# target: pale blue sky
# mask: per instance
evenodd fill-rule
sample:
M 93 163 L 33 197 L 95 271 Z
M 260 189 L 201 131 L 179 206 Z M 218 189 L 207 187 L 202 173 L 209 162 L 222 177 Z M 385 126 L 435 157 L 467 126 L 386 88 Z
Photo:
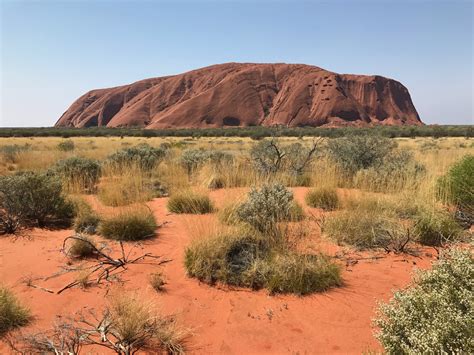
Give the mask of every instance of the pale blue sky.
M 1 0 L 1 107 L 0 126 L 51 126 L 75 99 L 90 89 L 115 86 L 150 77 L 173 74 L 213 64 L 227 62 L 279 62 L 312 64 L 340 73 L 377 74 L 397 79 L 407 86 L 422 120 L 427 123 L 452 124 L 473 124 L 473 1 L 383 1 L 296 1 L 91 1 L 25 1 Z

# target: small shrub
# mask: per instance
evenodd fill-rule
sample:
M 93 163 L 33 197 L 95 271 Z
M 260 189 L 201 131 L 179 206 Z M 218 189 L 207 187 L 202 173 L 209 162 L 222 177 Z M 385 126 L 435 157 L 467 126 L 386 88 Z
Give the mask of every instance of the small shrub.
M 155 235 L 155 231 L 158 226 L 152 213 L 148 210 L 139 208 L 140 209 L 131 209 L 121 212 L 114 216 L 103 219 L 99 226 L 98 233 L 106 238 L 121 241 L 134 241 L 149 238 Z
M 329 156 L 349 175 L 355 174 L 358 170 L 365 169 L 375 166 L 379 166 L 383 163 L 383 159 L 396 147 L 395 141 L 384 137 L 373 135 L 352 135 L 342 138 L 332 139 L 328 141 L 327 149 Z
M 170 212 L 180 214 L 205 214 L 214 212 L 214 207 L 210 198 L 206 195 L 202 195 L 197 193 L 189 192 L 183 192 L 171 196 L 168 201 L 167 207 Z
M 7 233 L 12 233 L 14 228 L 24 224 L 34 223 L 40 227 L 44 227 L 48 220 L 54 220 L 63 222 L 68 221 L 72 218 L 74 213 L 72 204 L 66 200 L 63 194 L 60 180 L 56 177 L 41 173 L 25 172 L 10 176 L 0 176 L 0 212 L 1 224 Z
M 123 149 L 114 153 L 107 158 L 107 162 L 119 168 L 124 166 L 137 165 L 144 171 L 150 171 L 158 166 L 159 164 L 164 158 L 166 156 L 167 150 L 163 148 L 156 148 L 152 147 L 147 144 L 139 144 L 138 146 Z
M 73 157 L 59 161 L 52 167 L 51 172 L 59 175 L 63 181 L 67 186 L 79 186 L 82 191 L 93 192 L 101 174 L 101 166 L 98 161 L 81 157 Z
M 423 210 L 415 219 L 415 225 L 414 232 L 419 242 L 424 245 L 435 246 L 439 246 L 449 242 L 453 242 L 459 240 L 462 236 L 462 229 L 456 222 L 451 214 L 442 210 Z
M 66 140 L 61 141 L 63 142 L 58 143 L 57 148 L 58 150 L 66 152 L 72 151 L 76 148 L 75 147 L 74 141 L 68 139 Z
M 293 193 L 281 184 L 268 184 L 259 189 L 252 188 L 248 195 L 248 199 L 240 205 L 237 214 L 242 221 L 247 223 L 261 232 L 267 232 L 273 228 L 277 222 L 290 219 L 290 212 L 293 200 Z
M 334 188 L 319 187 L 313 189 L 308 192 L 305 198 L 307 204 L 311 207 L 317 208 L 321 208 L 329 211 L 337 209 L 339 205 L 339 200 L 336 189 Z
M 374 323 L 380 328 L 376 335 L 388 354 L 469 354 L 474 353 L 474 290 L 473 286 L 474 274 L 474 261 L 471 250 L 452 249 L 443 253 L 440 259 L 434 263 L 432 269 L 427 271 L 418 271 L 410 287 L 395 293 L 390 303 L 380 305 L 378 316 Z
M 205 163 L 209 158 L 209 153 L 203 150 L 192 149 L 190 150 L 185 150 L 182 154 L 180 160 L 181 165 L 185 168 L 188 174 L 191 175 L 194 171 Z
M 82 199 L 73 200 L 75 215 L 73 226 L 75 232 L 80 233 L 91 234 L 95 234 L 98 226 L 100 222 L 100 218 L 98 215 L 87 202 Z
M 30 311 L 21 304 L 12 292 L 12 291 L 4 286 L 0 285 L 0 336 L 4 334 L 12 329 L 26 325 L 31 319 Z
M 151 274 L 149 279 L 150 283 L 154 290 L 160 292 L 164 290 L 164 286 L 166 283 L 166 282 L 162 273 L 160 272 L 155 272 Z

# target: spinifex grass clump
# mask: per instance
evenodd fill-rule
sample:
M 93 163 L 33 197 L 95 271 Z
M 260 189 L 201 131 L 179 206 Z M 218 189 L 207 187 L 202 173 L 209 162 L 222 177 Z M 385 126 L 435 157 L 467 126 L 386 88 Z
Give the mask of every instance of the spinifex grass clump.
M 80 157 L 72 157 L 67 159 L 58 161 L 51 169 L 51 172 L 58 175 L 67 189 L 74 192 L 93 192 L 97 184 L 101 174 L 101 166 L 99 162 L 92 159 Z
M 65 246 L 66 254 L 74 258 L 85 258 L 93 256 L 96 249 L 94 242 L 92 238 L 85 236 L 81 235 L 76 238 L 70 240 L 70 244 Z
M 339 199 L 335 188 L 322 187 L 318 187 L 313 189 L 308 192 L 305 198 L 306 202 L 310 207 L 321 208 L 328 211 L 337 209 L 339 205 Z
M 106 238 L 121 241 L 134 241 L 149 238 L 155 235 L 155 232 L 158 226 L 152 212 L 146 208 L 135 208 L 137 207 L 124 210 L 112 216 L 103 219 L 99 226 L 98 233 Z
M 180 214 L 203 214 L 212 213 L 215 209 L 212 202 L 209 197 L 209 196 L 194 192 L 186 191 L 187 192 L 182 192 L 172 195 L 168 201 L 167 207 L 170 212 Z
M 23 172 L 10 176 L 0 176 L 0 232 L 13 233 L 21 226 L 35 225 L 42 227 L 51 222 L 68 222 L 72 218 L 74 213 L 72 204 L 65 199 L 62 189 L 61 181 L 57 177 L 42 173 L 27 172 Z
M 31 318 L 30 311 L 21 304 L 11 290 L 10 290 L 4 286 L 0 285 L 0 336 L 12 329 L 28 324 Z
M 196 238 L 186 250 L 185 257 L 185 264 L 188 274 L 210 284 L 222 283 L 256 289 L 266 288 L 273 293 L 293 293 L 301 295 L 325 290 L 341 283 L 339 267 L 322 255 L 301 255 L 291 250 L 285 234 L 286 229 L 280 226 L 281 222 L 301 219 L 301 210 L 295 206 L 291 192 L 281 185 L 265 185 L 260 190 L 254 189 L 249 193 L 247 201 L 228 207 L 221 214 L 220 219 L 231 226 L 215 233 L 207 238 Z
M 474 275 L 474 259 L 471 250 L 452 249 L 443 253 L 438 261 L 434 263 L 431 270 L 418 272 L 410 286 L 403 290 L 396 292 L 390 303 L 380 305 L 378 317 L 375 322 L 378 328 L 377 337 L 388 354 L 474 354 L 474 289 L 473 285 Z

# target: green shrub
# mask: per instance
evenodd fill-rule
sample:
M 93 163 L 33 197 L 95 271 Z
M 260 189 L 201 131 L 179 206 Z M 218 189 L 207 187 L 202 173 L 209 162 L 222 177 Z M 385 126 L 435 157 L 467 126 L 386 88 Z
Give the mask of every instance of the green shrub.
M 447 174 L 439 180 L 438 185 L 440 194 L 442 197 L 446 196 L 449 202 L 453 203 L 455 205 L 472 219 L 474 219 L 474 155 L 467 155 L 462 159 L 451 167 Z
M 64 140 L 57 145 L 57 149 L 65 152 L 72 151 L 76 148 L 75 147 L 74 141 L 67 139 L 65 140 Z
M 156 148 L 152 147 L 147 144 L 139 144 L 138 146 L 123 149 L 114 153 L 107 158 L 108 163 L 119 167 L 128 166 L 136 164 L 144 171 L 149 171 L 157 167 L 161 161 L 166 157 L 167 150 L 163 148 Z
M 424 245 L 435 246 L 439 246 L 449 242 L 453 242 L 459 240 L 462 236 L 462 228 L 459 226 L 450 213 L 442 210 L 425 210 L 420 212 L 414 220 L 415 224 L 414 232 L 419 242 Z
M 205 214 L 214 212 L 214 207 L 211 200 L 210 200 L 209 196 L 196 193 L 192 192 L 183 192 L 171 196 L 168 201 L 167 207 L 170 212 L 180 214 Z
M 30 311 L 22 305 L 15 296 L 9 289 L 4 286 L 0 285 L 0 336 L 1 336 L 12 329 L 28 324 L 31 318 Z
M 101 166 L 99 162 L 92 159 L 80 157 L 72 157 L 67 159 L 58 161 L 52 168 L 51 172 L 59 175 L 66 184 L 78 184 L 85 191 L 93 192 L 94 191 L 101 174 Z
M 99 226 L 98 233 L 106 238 L 121 241 L 135 241 L 149 238 L 155 235 L 155 231 L 158 227 L 155 219 L 152 213 L 148 209 L 137 209 L 124 211 L 114 216 L 103 219 Z
M 287 188 L 280 184 L 268 184 L 258 189 L 252 188 L 248 195 L 247 200 L 240 205 L 237 211 L 237 215 L 242 221 L 247 223 L 261 232 L 267 232 L 273 228 L 277 222 L 291 219 L 290 211 L 292 207 L 293 195 Z
M 389 303 L 380 305 L 378 316 L 374 323 L 379 327 L 377 337 L 388 354 L 474 354 L 474 259 L 470 250 L 453 249 L 443 253 L 440 259 L 434 263 L 432 269 L 427 271 L 418 271 L 410 287 L 397 292 Z
M 306 203 L 311 207 L 317 208 L 321 208 L 329 211 L 337 209 L 339 205 L 339 199 L 337 194 L 337 190 L 334 188 L 321 187 L 312 189 L 308 192 L 305 198 Z
M 66 200 L 63 194 L 61 182 L 57 177 L 48 175 L 43 173 L 24 172 L 9 176 L 0 176 L 0 212 L 0 223 L 5 233 L 13 233 L 17 227 L 33 223 L 43 228 L 47 222 L 55 221 L 59 221 L 63 222 L 68 221 L 72 218 L 74 213 L 72 204 Z
M 395 141 L 381 136 L 371 135 L 352 135 L 346 137 L 329 140 L 327 147 L 328 154 L 347 174 L 352 175 L 359 170 L 382 165 L 384 159 L 396 146 Z

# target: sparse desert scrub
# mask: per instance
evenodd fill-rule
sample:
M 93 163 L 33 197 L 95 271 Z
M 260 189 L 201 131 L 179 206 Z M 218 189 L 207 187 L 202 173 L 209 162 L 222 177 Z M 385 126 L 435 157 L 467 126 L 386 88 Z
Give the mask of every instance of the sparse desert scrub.
M 19 335 L 9 341 L 16 352 L 29 353 L 80 354 L 81 350 L 91 346 L 104 347 L 115 353 L 124 355 L 147 351 L 171 354 L 184 354 L 186 343 L 189 333 L 178 324 L 174 316 L 162 316 L 151 302 L 144 299 L 137 294 L 121 293 L 115 292 L 108 300 L 108 304 L 101 315 L 78 313 L 75 318 L 63 319 L 57 322 L 52 329 L 35 334 Z
M 412 283 L 408 288 L 396 292 L 389 303 L 380 305 L 378 316 L 374 323 L 379 328 L 376 335 L 387 353 L 392 354 L 449 353 L 464 353 L 468 354 L 474 352 L 474 290 L 473 286 L 474 274 L 474 261 L 471 250 L 452 249 L 442 253 L 441 258 L 433 264 L 432 270 L 420 271 L 416 274 Z
M 334 188 L 322 187 L 318 187 L 312 189 L 306 194 L 305 199 L 306 202 L 310 207 L 321 208 L 329 211 L 337 209 L 339 205 L 339 199 L 337 194 L 337 190 Z
M 30 311 L 20 303 L 20 302 L 10 289 L 0 284 L 0 336 L 13 329 L 19 327 L 26 325 L 30 321 L 31 317 Z
M 32 147 L 28 144 L 21 145 L 15 144 L 11 144 L 13 145 L 5 145 L 0 147 L 0 155 L 5 162 L 12 163 L 17 163 L 19 154 L 30 149 Z
M 99 225 L 98 233 L 106 238 L 121 241 L 134 241 L 149 238 L 155 235 L 156 230 L 158 227 L 153 213 L 146 207 L 131 207 L 118 212 L 111 216 L 104 217 Z
M 51 173 L 56 174 L 60 177 L 66 190 L 73 193 L 94 192 L 101 174 L 101 164 L 96 160 L 80 157 L 71 157 L 60 161 L 59 161 L 50 169 Z
M 208 195 L 203 194 L 191 191 L 184 191 L 184 192 L 173 194 L 169 199 L 167 205 L 168 210 L 173 213 L 182 214 L 203 214 L 212 213 L 215 209 L 213 204 Z
M 5 233 L 13 233 L 18 227 L 26 225 L 33 224 L 43 227 L 49 222 L 67 222 L 72 218 L 74 213 L 72 204 L 66 200 L 62 190 L 61 181 L 57 178 L 43 173 L 25 172 L 9 176 L 0 176 L 0 225 Z

